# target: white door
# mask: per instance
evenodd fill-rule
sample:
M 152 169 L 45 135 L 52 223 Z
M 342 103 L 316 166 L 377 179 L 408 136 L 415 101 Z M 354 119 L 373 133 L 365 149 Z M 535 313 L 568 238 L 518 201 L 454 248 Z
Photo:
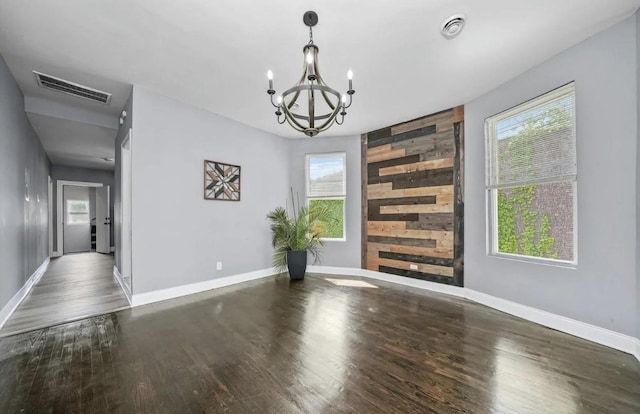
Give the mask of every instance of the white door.
M 63 250 L 64 254 L 90 251 L 91 247 L 90 203 L 89 187 L 69 186 L 65 185 L 63 188 Z
M 96 251 L 99 253 L 110 253 L 110 231 L 111 221 L 109 204 L 110 206 L 110 186 L 96 187 Z

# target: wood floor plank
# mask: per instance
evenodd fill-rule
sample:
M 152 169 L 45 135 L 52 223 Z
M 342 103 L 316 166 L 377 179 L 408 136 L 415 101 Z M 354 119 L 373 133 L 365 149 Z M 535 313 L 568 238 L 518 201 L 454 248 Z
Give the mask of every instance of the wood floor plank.
M 632 356 L 562 333 L 462 299 L 361 278 L 308 274 L 303 282 L 291 282 L 285 275 L 236 285 L 0 339 L 0 412 L 183 413 L 195 412 L 276 413 L 554 413 L 640 413 L 640 364 Z M 335 284 L 343 279 L 350 281 L 349 286 Z

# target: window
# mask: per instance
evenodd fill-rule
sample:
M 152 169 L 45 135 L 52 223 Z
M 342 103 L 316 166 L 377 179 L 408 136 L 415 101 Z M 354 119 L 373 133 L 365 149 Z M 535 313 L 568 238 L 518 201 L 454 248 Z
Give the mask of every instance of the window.
M 345 219 L 346 177 L 346 153 L 327 153 L 325 154 L 310 154 L 306 155 L 306 196 L 308 205 L 321 204 L 325 205 L 331 212 L 331 219 L 326 225 L 324 239 L 331 240 L 346 240 Z
M 519 258 L 573 264 L 577 263 L 577 229 L 576 198 L 577 176 L 575 120 L 575 87 L 572 83 L 489 118 L 485 122 L 487 166 L 487 185 L 489 209 L 489 254 L 515 256 Z
M 67 224 L 89 224 L 90 220 L 89 215 L 89 201 L 83 200 L 67 200 Z

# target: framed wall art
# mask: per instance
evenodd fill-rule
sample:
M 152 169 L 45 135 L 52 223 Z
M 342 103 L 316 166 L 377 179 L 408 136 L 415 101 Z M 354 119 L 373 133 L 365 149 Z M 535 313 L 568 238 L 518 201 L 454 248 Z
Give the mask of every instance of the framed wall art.
M 204 200 L 240 201 L 241 166 L 233 165 L 214 161 L 204 160 Z

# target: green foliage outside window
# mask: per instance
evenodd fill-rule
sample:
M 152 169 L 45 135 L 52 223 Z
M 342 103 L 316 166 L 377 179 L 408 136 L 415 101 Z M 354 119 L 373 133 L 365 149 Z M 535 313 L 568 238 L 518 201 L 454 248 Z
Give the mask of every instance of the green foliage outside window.
M 324 228 L 322 230 L 322 238 L 332 239 L 333 238 L 340 239 L 344 238 L 344 200 L 340 199 L 311 199 L 309 202 L 310 207 L 317 205 L 323 205 L 328 211 L 329 220 L 323 223 Z
M 498 252 L 557 259 L 558 253 L 554 250 L 555 240 L 550 234 L 551 222 L 548 215 L 539 213 L 532 208 L 536 195 L 537 185 L 533 184 L 507 189 L 501 189 L 497 191 L 497 211 L 498 221 L 497 225 L 498 245 Z M 511 169 L 516 174 L 521 174 L 523 169 L 532 168 L 533 150 L 535 142 L 545 135 L 572 127 L 571 112 L 554 108 L 533 117 L 526 119 L 516 134 L 508 139 L 509 141 L 499 154 L 500 164 L 507 170 Z

